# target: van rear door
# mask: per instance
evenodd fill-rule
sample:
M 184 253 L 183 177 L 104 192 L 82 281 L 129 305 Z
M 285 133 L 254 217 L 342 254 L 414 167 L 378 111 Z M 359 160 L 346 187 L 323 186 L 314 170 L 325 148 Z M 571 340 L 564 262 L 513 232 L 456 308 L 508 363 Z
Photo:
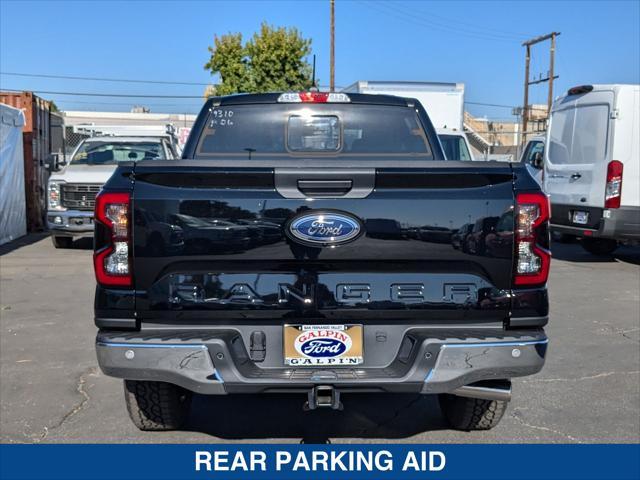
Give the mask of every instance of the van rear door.
M 610 158 L 610 118 L 614 103 L 614 91 L 604 90 L 577 95 L 569 95 L 557 101 L 553 108 L 549 128 L 549 143 L 545 152 L 545 173 L 544 178 L 545 190 L 550 196 L 554 206 L 552 223 L 589 228 L 596 228 L 604 207 L 604 195 L 607 164 Z

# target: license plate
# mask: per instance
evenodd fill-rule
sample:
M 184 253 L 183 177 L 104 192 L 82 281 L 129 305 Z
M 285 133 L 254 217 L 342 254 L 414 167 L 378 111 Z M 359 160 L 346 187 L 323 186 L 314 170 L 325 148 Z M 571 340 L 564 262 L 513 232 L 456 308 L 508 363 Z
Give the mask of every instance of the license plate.
M 284 364 L 292 366 L 348 366 L 361 364 L 363 360 L 363 325 L 284 325 Z
M 588 212 L 582 211 L 574 211 L 573 213 L 572 222 L 574 223 L 583 225 L 588 223 Z
M 91 217 L 74 217 L 70 218 L 69 223 L 73 225 L 93 225 L 93 218 Z

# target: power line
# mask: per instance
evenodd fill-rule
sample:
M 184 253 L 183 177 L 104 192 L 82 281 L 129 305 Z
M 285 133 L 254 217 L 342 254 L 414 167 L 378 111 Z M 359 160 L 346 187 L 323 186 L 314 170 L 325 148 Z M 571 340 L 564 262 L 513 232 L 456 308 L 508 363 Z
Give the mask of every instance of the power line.
M 478 35 L 482 37 L 493 37 L 500 38 L 504 40 L 514 40 L 521 41 L 529 35 L 503 31 L 482 26 L 481 29 L 476 25 L 459 21 L 436 15 L 431 12 L 427 13 L 406 4 L 404 5 L 399 2 L 393 2 L 385 1 L 386 4 L 396 10 L 400 4 L 405 14 L 421 19 L 435 26 L 439 26 L 446 29 L 474 35 Z M 441 21 L 434 21 L 434 18 Z
M 67 100 L 61 100 L 60 103 L 71 104 L 100 105 L 125 106 L 132 106 L 135 104 L 132 102 L 127 103 L 123 102 L 109 102 L 89 101 Z M 144 106 L 160 107 L 164 107 L 197 106 L 201 106 L 201 104 L 183 103 L 152 103 L 144 102 Z
M 330 0 L 330 90 L 331 92 L 335 91 L 335 0 Z M 315 77 L 313 80 L 315 81 Z
M 360 0 L 360 2 L 384 15 L 389 15 L 393 16 L 397 19 L 423 27 L 434 29 L 470 38 L 489 40 L 514 44 L 517 40 L 513 39 L 509 39 L 491 34 L 487 33 L 471 32 L 471 31 L 444 26 L 421 18 L 414 12 L 408 13 L 399 9 L 394 5 L 389 5 L 368 1 Z
M 177 95 L 159 95 L 137 94 L 94 93 L 84 92 L 64 92 L 56 91 L 34 90 L 28 90 L 38 94 L 60 95 L 67 96 L 87 96 L 121 98 L 160 98 L 193 99 L 199 99 L 203 101 L 198 105 L 204 104 L 204 98 L 201 96 Z M 464 104 L 502 108 L 506 108 L 513 109 L 518 107 L 511 105 L 499 104 L 483 102 L 465 101 Z M 76 101 L 73 103 L 104 104 L 116 105 L 116 103 L 96 102 L 80 102 Z M 25 90 L 19 89 L 5 88 L 2 90 L 12 92 L 21 92 Z M 185 104 L 156 104 L 164 106 L 181 106 Z M 547 111 L 543 108 L 530 107 L 530 110 L 534 110 Z M 130 105 L 128 104 L 120 103 L 120 105 Z M 195 105 L 195 103 L 190 105 Z
M 486 106 L 502 108 L 516 108 L 515 106 L 509 105 L 500 104 L 488 103 L 478 102 L 468 101 L 463 102 L 466 104 L 473 105 Z
M 465 101 L 464 104 L 483 106 L 502 108 L 508 108 L 510 109 L 519 108 L 521 107 L 511 105 L 497 104 L 491 103 L 477 102 L 469 101 Z M 530 107 L 529 110 L 547 111 L 547 109 L 545 108 Z
M 174 85 L 208 86 L 208 83 L 172 81 L 152 80 L 128 79 L 106 78 L 96 77 L 74 76 L 64 75 L 42 74 L 15 72 L 0 72 L 0 75 L 39 78 L 46 78 L 63 79 L 76 80 L 91 81 L 110 82 L 133 83 L 155 84 Z
M 56 103 L 61 110 L 69 110 L 77 106 L 82 111 L 98 111 L 99 108 L 108 107 L 112 107 L 117 109 L 114 113 L 128 113 L 120 109 L 123 107 L 131 108 L 136 106 L 132 101 L 131 103 L 90 101 L 70 100 L 60 100 Z M 150 113 L 171 113 L 162 111 L 161 109 L 178 109 L 175 113 L 180 115 L 185 114 L 194 115 L 198 113 L 201 105 L 197 105 L 189 103 L 149 103 L 145 101 L 142 106 L 159 110 Z
M 28 90 L 34 93 L 41 94 L 58 95 L 81 96 L 109 97 L 132 98 L 181 98 L 202 99 L 204 104 L 204 100 L 202 96 L 184 95 L 160 95 L 138 94 L 126 94 L 104 93 L 74 92 L 44 91 L 46 90 Z M 2 90 L 13 92 L 20 92 L 25 90 L 20 89 L 4 88 Z
M 531 34 L 527 34 L 488 27 L 483 25 L 482 28 L 478 28 L 477 24 L 466 22 L 460 20 L 437 15 L 429 11 L 428 17 L 433 17 L 452 24 L 456 26 L 463 25 L 469 27 L 470 29 L 477 30 L 482 32 L 486 32 L 488 30 L 493 31 L 497 35 L 509 36 L 520 39 L 524 38 L 531 37 Z

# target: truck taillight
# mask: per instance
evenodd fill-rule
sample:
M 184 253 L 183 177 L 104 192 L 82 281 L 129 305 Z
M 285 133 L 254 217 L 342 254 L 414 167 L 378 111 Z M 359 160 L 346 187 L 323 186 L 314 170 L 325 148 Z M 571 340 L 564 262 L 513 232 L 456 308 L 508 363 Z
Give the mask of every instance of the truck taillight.
M 101 245 L 96 242 L 96 250 L 94 254 L 94 268 L 97 282 L 106 286 L 132 286 L 131 262 L 130 221 L 131 215 L 130 194 L 118 192 L 102 192 L 96 197 L 95 208 L 96 229 L 100 223 L 107 229 L 106 244 Z
M 514 280 L 515 285 L 537 285 L 546 283 L 548 277 L 551 255 L 549 249 L 549 231 L 548 226 L 550 214 L 549 201 L 547 196 L 541 193 L 523 193 L 516 196 L 516 221 L 515 225 L 516 255 L 516 260 Z
M 620 161 L 614 160 L 609 162 L 607 169 L 606 185 L 605 190 L 605 208 L 619 208 L 621 204 L 621 193 L 623 173 L 623 165 Z

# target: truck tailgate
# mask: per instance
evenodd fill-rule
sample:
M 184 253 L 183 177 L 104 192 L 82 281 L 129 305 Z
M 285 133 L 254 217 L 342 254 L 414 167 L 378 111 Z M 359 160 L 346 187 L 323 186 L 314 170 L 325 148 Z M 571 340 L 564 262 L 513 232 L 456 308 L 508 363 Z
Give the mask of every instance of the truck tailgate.
M 508 317 L 513 259 L 513 174 L 509 164 L 439 162 L 412 168 L 375 168 L 365 171 L 328 169 L 324 183 L 314 184 L 318 171 L 308 177 L 304 169 L 287 169 L 287 176 L 277 169 L 257 167 L 233 168 L 195 162 L 138 163 L 134 177 L 133 212 L 134 263 L 137 316 L 145 323 L 222 324 L 231 319 L 239 323 L 289 323 L 293 320 L 376 322 L 398 321 L 427 324 L 487 324 Z M 322 246 L 302 242 L 291 234 L 290 219 L 325 211 L 343 213 L 360 221 L 360 234 L 349 243 Z M 350 180 L 352 189 L 348 194 L 321 190 L 328 185 L 337 189 Z M 313 194 L 295 193 L 301 181 L 310 188 L 319 187 Z M 358 195 L 357 183 L 370 184 L 370 190 Z M 283 178 L 290 183 L 293 174 L 293 188 L 282 187 Z

